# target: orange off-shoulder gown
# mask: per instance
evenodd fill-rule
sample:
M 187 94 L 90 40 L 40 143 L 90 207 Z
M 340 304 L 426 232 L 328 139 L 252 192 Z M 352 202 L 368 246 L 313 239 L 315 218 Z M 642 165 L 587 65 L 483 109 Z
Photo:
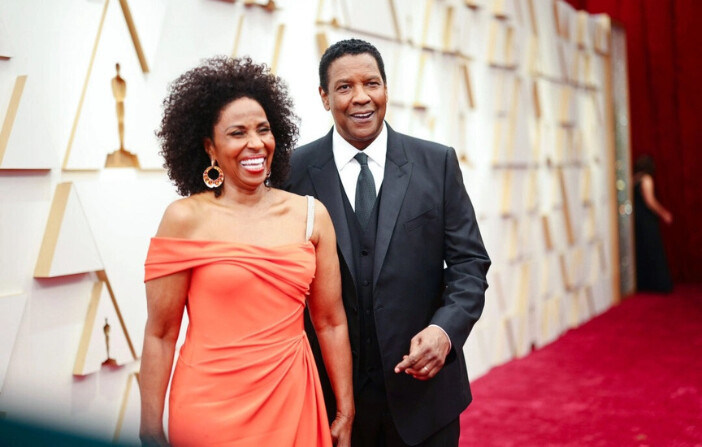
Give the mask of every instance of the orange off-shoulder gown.
M 301 447 L 332 446 L 321 388 L 313 356 L 304 330 L 303 317 L 306 295 L 315 272 L 315 247 L 310 241 L 270 248 L 229 242 L 207 241 L 154 237 L 151 241 L 145 265 L 145 281 L 188 269 L 192 271 L 186 306 L 189 318 L 189 324 L 172 379 L 169 406 L 169 439 L 173 446 Z

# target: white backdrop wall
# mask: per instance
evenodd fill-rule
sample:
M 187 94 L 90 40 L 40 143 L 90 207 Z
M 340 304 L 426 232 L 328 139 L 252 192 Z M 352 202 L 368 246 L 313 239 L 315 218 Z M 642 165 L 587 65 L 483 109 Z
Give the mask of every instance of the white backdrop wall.
M 301 120 L 301 144 L 327 133 L 333 121 L 319 101 L 317 63 L 324 45 L 346 37 L 359 37 L 373 42 L 385 57 L 390 99 L 387 120 L 396 130 L 454 146 L 460 155 L 466 186 L 475 206 L 486 246 L 493 260 L 484 314 L 465 347 L 470 375 L 474 379 L 499 364 L 544 345 L 617 302 L 615 248 L 609 82 L 609 22 L 607 17 L 585 15 L 556 0 L 278 0 L 272 12 L 252 2 L 212 0 L 0 0 L 0 337 L 0 413 L 32 421 L 127 442 L 136 442 L 139 402 L 133 372 L 137 371 L 146 313 L 142 271 L 148 243 L 167 204 L 177 197 L 163 170 L 155 135 L 168 82 L 209 55 L 249 55 L 272 66 L 287 82 Z M 138 156 L 141 168 L 104 168 L 106 155 L 119 147 L 115 101 L 110 87 L 117 62 L 128 87 L 125 103 L 125 148 Z M 108 318 L 111 354 L 118 366 L 100 366 L 107 356 L 103 324 Z

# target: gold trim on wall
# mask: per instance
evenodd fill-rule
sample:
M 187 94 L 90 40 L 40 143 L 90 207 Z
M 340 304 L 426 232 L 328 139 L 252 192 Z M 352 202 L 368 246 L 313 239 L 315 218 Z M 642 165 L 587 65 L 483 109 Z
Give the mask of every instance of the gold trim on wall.
M 34 278 L 47 278 L 51 277 L 51 269 L 58 239 L 72 186 L 71 181 L 57 184 L 48 218 L 47 223 L 34 272 Z
M 28 75 L 21 75 L 16 78 L 9 103 L 0 133 L 0 170 L 2 167 L 2 163 L 12 130 L 26 82 Z
M 123 317 L 108 278 L 104 270 L 96 271 L 99 281 L 95 282 L 91 293 L 91 297 L 86 315 L 82 333 L 76 358 L 74 365 L 73 374 L 79 376 L 90 374 L 85 372 L 86 364 L 85 364 L 95 324 L 97 312 L 102 294 L 103 286 L 105 286 L 118 319 L 122 331 L 133 359 L 138 360 L 137 356 Z
M 97 53 L 97 51 L 104 26 L 110 0 L 105 0 L 91 54 L 87 71 L 70 134 L 62 165 L 62 170 L 69 170 L 67 167 L 71 152 L 72 146 L 77 128 L 80 118 L 83 105 L 88 87 Z M 119 0 L 120 5 L 138 58 L 143 73 L 148 73 L 149 69 L 133 19 L 128 5 L 127 0 Z M 83 171 L 95 171 L 99 169 L 77 169 Z
M 143 73 L 149 73 L 149 67 L 141 43 L 127 0 L 119 0 L 120 5 L 135 49 L 136 54 L 139 60 L 141 68 Z

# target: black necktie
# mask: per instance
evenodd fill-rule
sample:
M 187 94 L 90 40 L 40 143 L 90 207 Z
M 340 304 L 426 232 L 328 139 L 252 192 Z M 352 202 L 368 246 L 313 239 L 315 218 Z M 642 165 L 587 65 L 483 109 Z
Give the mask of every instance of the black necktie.
M 366 228 L 376 197 L 376 192 L 374 180 L 371 172 L 368 166 L 368 156 L 360 151 L 354 158 L 361 164 L 361 169 L 357 180 L 355 202 L 355 212 L 362 228 Z

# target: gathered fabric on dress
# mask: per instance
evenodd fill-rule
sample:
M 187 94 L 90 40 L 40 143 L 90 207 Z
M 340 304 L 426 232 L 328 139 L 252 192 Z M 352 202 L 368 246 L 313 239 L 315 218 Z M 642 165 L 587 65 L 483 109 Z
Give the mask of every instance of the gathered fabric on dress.
M 173 446 L 231 446 L 244 447 L 293 446 L 301 447 L 332 446 L 320 383 L 313 356 L 304 329 L 303 318 L 307 293 L 315 273 L 316 259 L 315 247 L 310 241 L 274 247 L 266 247 L 230 242 L 153 237 L 145 265 L 145 281 L 186 270 L 192 271 L 186 305 L 189 321 L 185 342 L 181 348 L 171 383 L 169 406 L 169 440 Z

